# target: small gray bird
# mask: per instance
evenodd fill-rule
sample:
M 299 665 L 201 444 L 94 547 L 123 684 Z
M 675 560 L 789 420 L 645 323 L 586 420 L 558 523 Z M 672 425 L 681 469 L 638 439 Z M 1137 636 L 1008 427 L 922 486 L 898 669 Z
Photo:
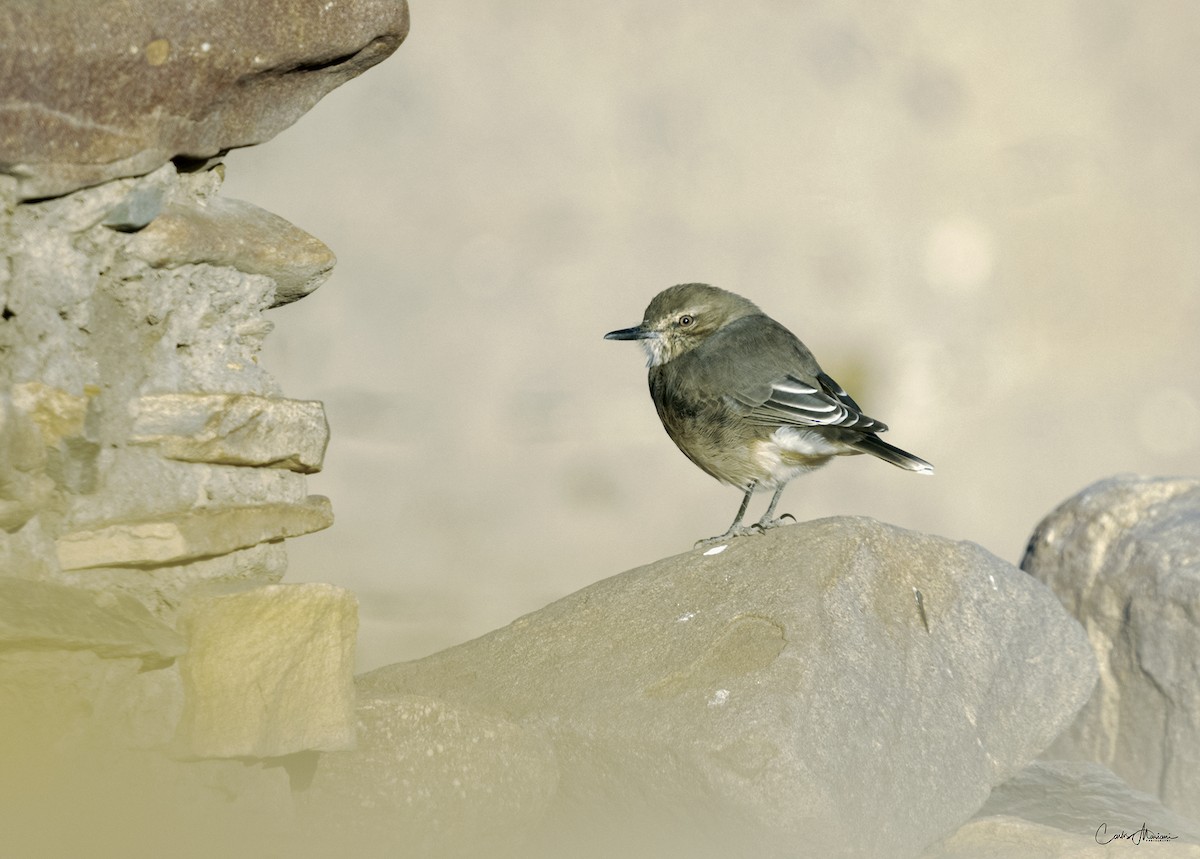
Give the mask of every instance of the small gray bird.
M 698 542 L 698 546 L 775 527 L 791 514 L 772 519 L 784 487 L 796 476 L 824 465 L 834 456 L 868 453 L 896 466 L 922 474 L 933 474 L 931 464 L 877 438 L 888 426 L 863 414 L 856 402 L 818 364 L 810 351 L 798 338 L 747 299 L 711 285 L 695 283 L 672 286 L 659 293 L 648 306 L 641 325 L 606 333 L 605 340 L 640 340 L 648 355 L 650 393 L 665 430 L 682 452 L 706 473 L 745 492 L 736 517 L 726 533 Z M 740 524 L 754 491 L 763 488 L 775 490 L 765 515 L 753 527 Z

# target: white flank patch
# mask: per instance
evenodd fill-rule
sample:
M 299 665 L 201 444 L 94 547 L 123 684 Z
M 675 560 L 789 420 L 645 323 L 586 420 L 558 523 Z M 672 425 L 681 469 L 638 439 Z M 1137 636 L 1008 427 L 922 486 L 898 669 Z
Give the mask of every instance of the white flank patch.
M 818 433 L 791 426 L 780 427 L 770 438 L 782 449 L 805 455 L 816 456 L 828 456 L 837 455 L 842 448 Z
M 795 427 L 781 427 L 773 433 L 770 439 L 757 442 L 754 446 L 755 461 L 763 472 L 770 476 L 759 481 L 760 488 L 769 489 L 784 484 L 804 473 L 824 464 L 824 458 L 839 454 L 844 449 L 813 432 Z M 811 457 L 818 461 L 810 463 L 785 462 L 782 457 L 785 452 Z

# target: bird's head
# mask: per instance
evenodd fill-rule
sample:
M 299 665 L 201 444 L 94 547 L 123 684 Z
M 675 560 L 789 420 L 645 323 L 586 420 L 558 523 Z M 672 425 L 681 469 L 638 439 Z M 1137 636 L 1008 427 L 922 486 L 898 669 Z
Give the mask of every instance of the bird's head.
M 658 366 L 674 359 L 697 347 L 718 330 L 739 318 L 760 313 L 756 305 L 741 296 L 707 284 L 691 283 L 669 287 L 654 297 L 647 308 L 641 325 L 606 333 L 605 340 L 640 340 L 647 353 L 649 366 Z

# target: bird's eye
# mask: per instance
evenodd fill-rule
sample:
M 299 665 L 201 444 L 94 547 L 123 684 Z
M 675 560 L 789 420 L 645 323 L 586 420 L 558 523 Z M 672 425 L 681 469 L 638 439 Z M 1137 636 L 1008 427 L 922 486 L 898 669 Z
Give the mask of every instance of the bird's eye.
M 692 325 L 694 321 L 694 317 L 686 314 L 679 317 L 678 324 L 682 327 L 688 327 Z

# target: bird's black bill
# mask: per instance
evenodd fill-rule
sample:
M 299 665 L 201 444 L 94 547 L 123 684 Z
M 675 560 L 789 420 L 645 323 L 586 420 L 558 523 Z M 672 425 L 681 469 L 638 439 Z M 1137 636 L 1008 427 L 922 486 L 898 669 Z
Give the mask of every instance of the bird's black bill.
M 604 335 L 604 339 L 613 340 L 633 340 L 646 339 L 653 334 L 642 327 L 638 326 L 630 328 L 611 331 Z

